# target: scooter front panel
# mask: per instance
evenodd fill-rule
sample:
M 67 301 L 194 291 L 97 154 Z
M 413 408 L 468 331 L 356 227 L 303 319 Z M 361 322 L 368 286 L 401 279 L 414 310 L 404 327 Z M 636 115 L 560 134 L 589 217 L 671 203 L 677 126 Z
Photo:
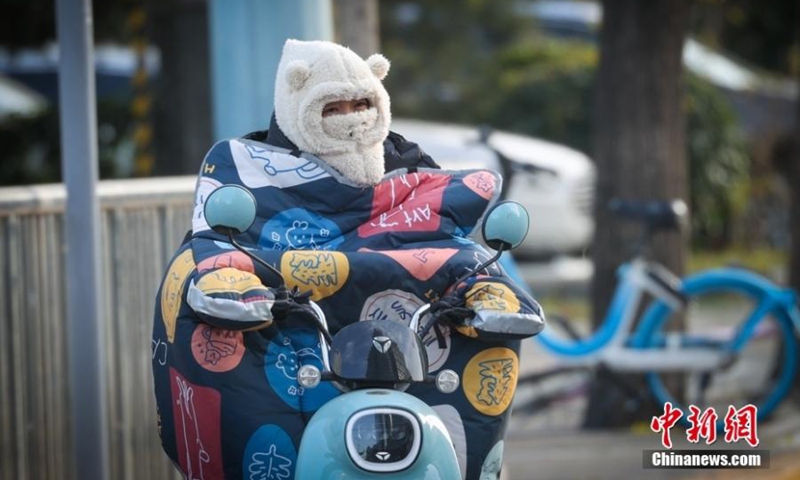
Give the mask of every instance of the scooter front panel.
M 376 478 L 399 479 L 460 479 L 460 472 L 455 451 L 445 426 L 430 407 L 413 396 L 400 392 L 382 389 L 368 389 L 348 393 L 330 401 L 315 413 L 304 432 L 299 451 L 296 474 L 296 479 L 365 479 Z M 358 418 L 359 412 L 381 409 L 397 410 L 407 412 L 418 422 L 421 442 L 416 460 L 401 471 L 387 472 L 371 472 L 359 467 L 348 452 L 347 443 L 347 423 L 352 418 Z

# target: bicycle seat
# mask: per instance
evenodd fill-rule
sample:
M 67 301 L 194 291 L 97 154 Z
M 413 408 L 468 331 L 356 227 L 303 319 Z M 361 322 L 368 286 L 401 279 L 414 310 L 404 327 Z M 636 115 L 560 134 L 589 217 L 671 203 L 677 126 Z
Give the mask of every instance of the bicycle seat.
M 609 203 L 608 207 L 611 212 L 619 216 L 643 223 L 651 230 L 679 230 L 683 228 L 687 218 L 688 209 L 685 203 L 681 199 L 677 199 L 670 201 L 636 201 L 617 199 L 612 199 Z

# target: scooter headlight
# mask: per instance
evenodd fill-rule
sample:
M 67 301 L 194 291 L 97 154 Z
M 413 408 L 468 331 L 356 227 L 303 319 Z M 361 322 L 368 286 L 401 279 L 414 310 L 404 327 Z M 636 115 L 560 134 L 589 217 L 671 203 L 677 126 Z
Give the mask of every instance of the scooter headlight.
M 418 420 L 412 413 L 403 410 L 388 408 L 379 408 L 360 411 L 351 416 L 346 425 L 346 445 L 350 457 L 357 466 L 364 470 L 372 472 L 395 472 L 403 470 L 413 464 L 419 453 L 421 445 L 421 428 Z

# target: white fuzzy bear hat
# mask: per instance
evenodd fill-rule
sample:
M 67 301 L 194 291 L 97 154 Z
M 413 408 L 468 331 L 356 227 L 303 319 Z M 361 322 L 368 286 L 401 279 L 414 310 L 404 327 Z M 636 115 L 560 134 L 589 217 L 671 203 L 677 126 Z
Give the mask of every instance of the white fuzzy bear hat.
M 389 97 L 381 81 L 388 73 L 390 63 L 383 55 L 375 54 L 364 60 L 348 48 L 327 41 L 301 41 L 290 39 L 285 43 L 277 72 L 274 103 L 277 123 L 283 132 L 300 150 L 318 156 L 351 182 L 360 186 L 375 185 L 384 176 L 383 143 L 388 134 L 391 118 Z M 323 107 L 330 102 L 368 98 L 372 107 L 365 111 L 322 117 Z

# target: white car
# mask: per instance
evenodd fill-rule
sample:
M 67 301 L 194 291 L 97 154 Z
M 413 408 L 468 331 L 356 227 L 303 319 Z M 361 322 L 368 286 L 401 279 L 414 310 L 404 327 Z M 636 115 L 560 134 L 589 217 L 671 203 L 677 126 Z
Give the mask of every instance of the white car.
M 582 251 L 590 245 L 594 233 L 593 205 L 596 170 L 590 159 L 583 153 L 562 145 L 526 136 L 500 131 L 488 131 L 482 128 L 410 120 L 394 119 L 390 129 L 419 144 L 443 169 L 490 168 L 504 175 L 503 197 L 518 202 L 527 207 L 531 220 L 530 231 L 525 241 L 516 252 L 518 256 L 543 258 Z

